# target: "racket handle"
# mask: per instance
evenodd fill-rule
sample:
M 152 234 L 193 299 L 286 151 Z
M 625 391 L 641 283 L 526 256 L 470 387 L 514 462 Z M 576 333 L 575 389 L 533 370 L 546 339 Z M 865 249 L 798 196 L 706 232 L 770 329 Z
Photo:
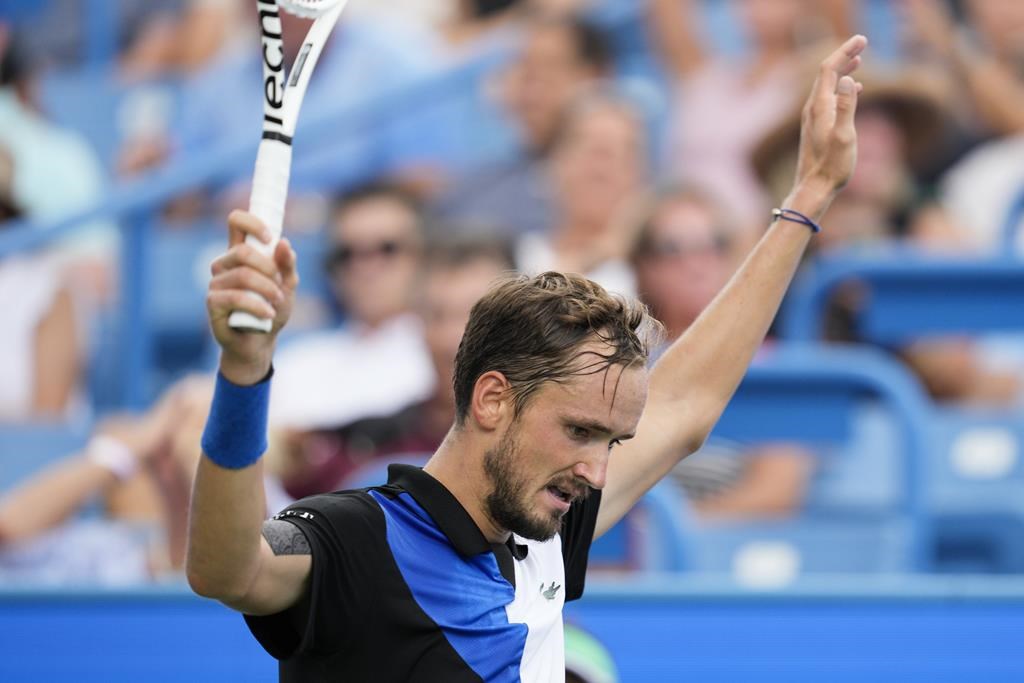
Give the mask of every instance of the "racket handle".
M 250 200 L 249 211 L 263 222 L 273 235 L 270 243 L 263 243 L 250 235 L 246 242 L 265 254 L 272 254 L 281 236 L 284 212 L 287 195 L 292 153 L 291 145 L 277 140 L 263 140 L 259 145 L 253 179 Z M 233 311 L 229 318 L 229 325 L 235 330 L 267 333 L 271 331 L 273 321 L 268 318 L 261 318 L 244 311 Z M 262 298 L 258 293 L 249 292 L 250 296 Z

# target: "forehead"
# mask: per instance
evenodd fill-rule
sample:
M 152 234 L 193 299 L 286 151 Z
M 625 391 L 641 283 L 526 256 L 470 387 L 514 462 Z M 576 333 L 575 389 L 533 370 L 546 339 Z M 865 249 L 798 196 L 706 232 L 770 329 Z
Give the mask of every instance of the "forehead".
M 542 386 L 534 396 L 533 407 L 543 414 L 559 420 L 571 420 L 606 425 L 609 432 L 615 435 L 630 434 L 634 432 L 642 414 L 647 396 L 648 372 L 645 367 L 638 365 L 628 366 L 614 365 L 594 373 L 572 376 L 560 382 L 549 382 Z
M 337 213 L 334 220 L 334 235 L 339 238 L 352 238 L 356 239 L 369 238 L 388 239 L 416 235 L 416 216 L 405 204 L 391 197 L 381 196 L 359 201 Z
M 695 201 L 683 197 L 670 199 L 662 204 L 656 211 L 652 227 L 654 232 L 660 235 L 683 237 L 698 236 L 703 237 L 714 231 L 714 224 L 715 218 L 709 208 Z

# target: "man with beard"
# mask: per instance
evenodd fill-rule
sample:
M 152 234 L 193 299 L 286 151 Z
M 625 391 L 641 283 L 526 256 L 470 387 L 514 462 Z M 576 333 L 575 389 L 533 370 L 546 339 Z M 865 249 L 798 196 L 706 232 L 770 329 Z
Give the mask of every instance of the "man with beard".
M 266 408 L 275 336 L 288 319 L 296 282 L 294 253 L 284 239 L 268 258 L 243 243 L 249 233 L 269 242 L 265 228 L 249 213 L 232 214 L 229 252 L 215 262 L 207 301 L 211 323 L 222 352 L 217 387 L 204 436 L 192 503 L 188 574 L 193 589 L 244 613 L 254 635 L 279 661 L 283 681 L 560 681 L 565 675 L 561 612 L 564 601 L 581 597 L 589 543 L 620 519 L 646 491 L 707 437 L 763 338 L 820 216 L 853 170 L 856 153 L 854 115 L 859 87 L 849 74 L 856 69 L 867 40 L 856 35 L 825 59 L 807 104 L 795 187 L 763 238 L 727 286 L 648 374 L 645 365 L 652 322 L 642 304 L 610 294 L 582 276 L 553 273 L 505 279 L 475 305 L 457 354 L 454 380 L 456 419 L 446 438 L 424 469 L 393 467 L 387 485 L 304 498 L 265 523 L 260 458 L 266 447 Z M 270 335 L 238 334 L 226 324 L 230 311 L 239 309 L 276 320 Z

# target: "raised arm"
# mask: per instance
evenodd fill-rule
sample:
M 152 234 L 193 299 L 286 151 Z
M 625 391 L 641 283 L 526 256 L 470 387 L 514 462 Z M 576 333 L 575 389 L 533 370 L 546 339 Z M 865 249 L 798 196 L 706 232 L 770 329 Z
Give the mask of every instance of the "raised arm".
M 1024 84 L 1016 72 L 984 47 L 970 43 L 958 28 L 948 9 L 934 0 L 903 0 L 899 6 L 905 14 L 910 28 L 916 38 L 923 42 L 947 63 L 986 124 L 1000 135 L 1011 135 L 1024 131 Z
M 286 239 L 279 242 L 272 257 L 262 254 L 243 240 L 250 233 L 268 242 L 269 232 L 255 216 L 236 210 L 229 218 L 229 251 L 213 263 L 207 303 L 211 326 L 221 350 L 220 375 L 194 485 L 186 564 L 189 583 L 198 594 L 217 599 L 236 610 L 251 614 L 271 614 L 293 605 L 304 593 L 312 562 L 300 531 L 288 522 L 264 522 L 266 515 L 262 466 L 257 456 L 266 436 L 266 406 L 256 394 L 266 389 L 276 337 L 290 315 L 298 279 L 295 267 L 295 255 Z M 275 320 L 271 334 L 238 333 L 228 326 L 228 316 L 237 309 Z M 266 302 L 248 295 L 249 290 L 262 294 Z
M 681 459 L 702 446 L 734 392 L 769 328 L 812 234 L 808 226 L 787 220 L 775 221 L 734 276 L 691 327 L 666 351 L 651 373 L 648 401 L 635 438 L 618 448 L 610 459 L 597 530 L 600 535 L 623 516 L 637 500 Z M 815 84 L 803 110 L 800 150 L 794 188 L 782 206 L 818 221 L 852 172 L 856 157 L 855 109 L 860 86 L 849 76 L 859 65 L 866 38 L 855 35 L 822 62 Z
M 706 56 L 704 47 L 698 39 L 698 32 L 694 25 L 699 18 L 693 0 L 651 0 L 648 5 L 647 16 L 648 31 L 652 41 L 665 67 L 677 78 L 683 78 L 691 74 L 704 63 Z

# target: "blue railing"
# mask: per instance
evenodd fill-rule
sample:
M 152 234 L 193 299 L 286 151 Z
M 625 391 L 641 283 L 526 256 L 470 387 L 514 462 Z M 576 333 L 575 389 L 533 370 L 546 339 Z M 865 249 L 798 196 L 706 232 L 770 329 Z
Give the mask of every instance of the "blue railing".
M 150 260 L 148 236 L 160 207 L 170 200 L 188 191 L 228 177 L 239 177 L 251 173 L 257 140 L 248 137 L 234 139 L 200 156 L 175 161 L 135 181 L 125 183 L 115 189 L 103 201 L 66 219 L 39 225 L 21 223 L 0 232 L 0 259 L 11 254 L 42 247 L 68 236 L 98 220 L 117 220 L 123 235 L 120 261 L 121 291 L 117 345 L 120 361 L 120 404 L 129 407 L 139 407 L 145 403 L 145 376 L 151 353 L 151 335 L 146 314 L 146 269 Z M 357 135 L 378 125 L 407 116 L 409 111 L 457 98 L 476 86 L 482 77 L 507 58 L 508 48 L 498 48 L 477 57 L 467 64 L 354 107 L 324 111 L 301 122 L 298 135 L 308 139 L 336 135 L 340 128 L 350 135 Z

